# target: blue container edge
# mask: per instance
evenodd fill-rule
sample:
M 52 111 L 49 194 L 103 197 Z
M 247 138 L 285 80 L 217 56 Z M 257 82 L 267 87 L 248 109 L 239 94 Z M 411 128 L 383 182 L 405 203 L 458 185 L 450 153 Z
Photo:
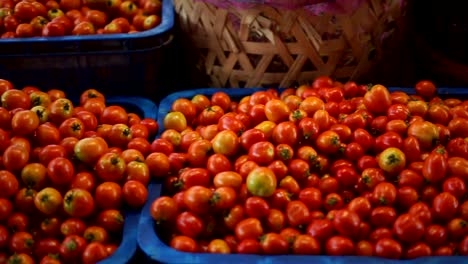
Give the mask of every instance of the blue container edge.
M 291 255 L 275 256 L 236 254 L 232 254 L 228 256 L 220 254 L 194 253 L 188 253 L 177 251 L 160 240 L 154 229 L 154 222 L 150 213 L 151 203 L 161 195 L 162 187 L 162 182 L 152 181 L 148 188 L 148 200 L 142 209 L 138 226 L 137 240 L 140 248 L 150 260 L 166 263 L 251 263 L 259 264 L 292 263 L 300 263 L 311 262 L 323 264 L 369 264 L 378 262 L 384 264 L 394 264 L 403 263 L 420 264 L 427 263 L 431 264 L 446 263 L 462 264 L 467 262 L 466 257 L 459 256 L 441 257 L 427 257 L 410 260 L 396 260 L 373 257 L 345 256 L 299 256 Z M 256 91 L 265 90 L 268 88 L 202 88 L 198 89 L 181 91 L 170 94 L 160 101 L 158 115 L 158 121 L 160 128 L 158 135 L 164 130 L 163 123 L 164 115 L 170 111 L 172 102 L 179 98 L 190 98 L 197 94 L 211 95 L 219 91 L 227 92 L 231 96 L 244 96 Z M 438 94 L 442 96 L 447 95 L 465 96 L 468 97 L 468 88 L 455 88 L 438 88 Z M 415 94 L 414 88 L 389 87 L 389 91 L 401 91 L 410 94 Z
M 121 243 L 117 249 L 112 255 L 98 263 L 100 264 L 127 263 L 134 257 L 137 249 L 137 228 L 142 210 L 130 209 L 124 211 L 125 222 L 124 223 L 122 239 Z M 139 108 L 143 113 L 143 118 L 150 118 L 157 119 L 157 106 L 151 100 L 141 97 L 110 96 L 106 100 L 106 104 L 109 105 L 130 104 Z
M 89 35 L 81 36 L 74 36 L 52 37 L 54 38 L 46 37 L 23 38 L 1 39 L 0 44 L 5 43 L 35 43 L 39 42 L 60 43 L 70 43 L 78 41 L 105 41 L 103 40 L 112 41 L 112 40 L 116 41 L 137 39 L 155 36 L 162 34 L 173 28 L 174 24 L 174 19 L 175 15 L 174 10 L 174 6 L 172 0 L 162 0 L 161 23 L 156 27 L 152 29 L 146 31 L 129 34 L 128 33 L 118 34 Z

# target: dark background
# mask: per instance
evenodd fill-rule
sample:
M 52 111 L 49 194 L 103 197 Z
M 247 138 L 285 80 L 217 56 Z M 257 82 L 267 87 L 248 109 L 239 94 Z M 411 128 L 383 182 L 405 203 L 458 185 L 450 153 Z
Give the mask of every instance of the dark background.
M 358 81 L 362 83 L 379 83 L 389 86 L 412 87 L 418 81 L 422 79 L 429 79 L 433 81 L 440 87 L 468 87 L 468 1 L 454 0 L 439 1 L 435 0 L 408 0 L 408 6 L 404 23 L 404 30 L 400 32 L 399 48 L 389 47 L 385 50 L 383 59 L 372 71 Z M 190 44 L 186 38 L 178 29 L 176 19 L 175 37 L 169 51 L 167 72 L 168 80 L 166 84 L 170 91 L 203 87 L 208 87 L 208 80 L 203 74 L 194 70 L 193 66 L 196 62 L 196 56 L 190 52 L 185 47 Z

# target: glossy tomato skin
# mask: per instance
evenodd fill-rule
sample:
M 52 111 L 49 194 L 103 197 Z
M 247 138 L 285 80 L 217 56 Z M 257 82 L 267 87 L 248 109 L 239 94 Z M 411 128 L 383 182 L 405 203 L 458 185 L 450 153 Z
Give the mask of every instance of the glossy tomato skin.
M 422 174 L 426 181 L 427 181 L 434 184 L 443 181 L 447 173 L 447 159 L 441 154 L 436 152 L 432 152 L 424 161 L 424 166 L 423 164 Z

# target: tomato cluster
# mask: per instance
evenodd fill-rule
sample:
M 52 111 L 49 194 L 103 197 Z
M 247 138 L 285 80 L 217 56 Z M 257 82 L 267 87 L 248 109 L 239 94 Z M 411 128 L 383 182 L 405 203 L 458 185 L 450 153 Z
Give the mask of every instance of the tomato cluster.
M 153 138 L 158 129 L 158 124 L 154 119 L 140 118 L 137 114 L 128 112 L 122 106 L 106 104 L 106 97 L 94 89 L 89 89 L 82 93 L 79 103 L 74 105 L 61 90 L 42 91 L 32 86 L 16 89 L 7 80 L 0 80 L 0 216 L 0 263 L 90 263 L 94 263 L 111 255 L 117 248 L 121 240 L 124 221 L 123 208 L 140 208 L 147 200 L 147 186 L 158 165 L 158 161 L 151 154 L 151 144 L 148 139 Z
M 391 92 L 382 85 L 367 86 L 349 82 L 343 84 L 321 76 L 312 85 L 281 91 L 271 89 L 252 93 L 236 101 L 224 92 L 216 92 L 210 97 L 199 94 L 191 98 L 180 98 L 173 102 L 171 111 L 164 118 L 164 131 L 155 142 L 155 150 L 165 159 L 163 195 L 151 203 L 151 213 L 158 231 L 171 247 L 184 252 L 239 253 L 247 254 L 354 255 L 406 259 L 435 255 L 468 255 L 468 205 L 466 187 L 468 179 L 468 102 L 456 98 L 442 99 L 436 95 L 436 87 L 430 81 L 420 81 L 415 88 L 416 96 L 399 91 Z
M 70 35 L 113 34 L 120 33 L 133 33 L 152 29 L 161 23 L 161 14 L 162 4 L 160 0 L 140 0 L 136 1 L 126 0 L 63 0 L 59 1 L 51 0 L 0 0 L 0 32 L 1 38 L 23 38 L 43 36 L 48 37 Z

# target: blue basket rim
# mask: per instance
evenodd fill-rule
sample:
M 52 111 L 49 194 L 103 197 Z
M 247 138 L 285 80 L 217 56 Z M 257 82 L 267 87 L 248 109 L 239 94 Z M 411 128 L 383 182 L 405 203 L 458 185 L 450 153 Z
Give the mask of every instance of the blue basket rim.
M 138 227 L 138 231 L 137 238 L 139 247 L 151 260 L 166 263 L 246 263 L 265 264 L 288 263 L 348 264 L 370 264 L 378 262 L 384 264 L 397 264 L 404 263 L 417 264 L 421 263 L 438 264 L 452 263 L 461 264 L 467 262 L 466 257 L 461 256 L 439 257 L 427 257 L 410 260 L 396 260 L 373 257 L 345 256 L 336 257 L 330 256 L 308 256 L 286 255 L 279 256 L 263 255 L 231 254 L 227 256 L 222 254 L 192 253 L 179 252 L 165 244 L 158 236 L 154 228 L 154 222 L 150 213 L 151 204 L 157 198 L 161 196 L 162 186 L 162 182 L 152 181 L 149 186 L 148 191 L 149 194 L 147 202 L 142 209 Z M 256 91 L 265 90 L 269 88 L 199 88 L 201 89 L 186 90 L 173 93 L 162 99 L 159 105 L 158 120 L 160 127 L 160 134 L 164 129 L 162 121 L 165 115 L 170 109 L 172 104 L 176 99 L 183 98 L 189 99 L 197 94 L 211 95 L 219 91 L 227 92 L 230 96 L 244 96 Z M 438 95 L 468 96 L 468 88 L 438 88 Z M 414 88 L 389 87 L 390 91 L 400 91 L 412 94 L 416 93 Z
M 86 41 L 118 41 L 138 39 L 149 37 L 157 36 L 166 32 L 173 28 L 174 24 L 174 6 L 172 0 L 162 0 L 161 23 L 156 27 L 152 29 L 145 31 L 129 34 L 130 33 L 113 34 L 89 35 L 75 36 L 75 35 L 56 37 L 42 37 L 20 38 L 14 38 L 0 39 L 0 44 L 5 43 L 66 43 Z

